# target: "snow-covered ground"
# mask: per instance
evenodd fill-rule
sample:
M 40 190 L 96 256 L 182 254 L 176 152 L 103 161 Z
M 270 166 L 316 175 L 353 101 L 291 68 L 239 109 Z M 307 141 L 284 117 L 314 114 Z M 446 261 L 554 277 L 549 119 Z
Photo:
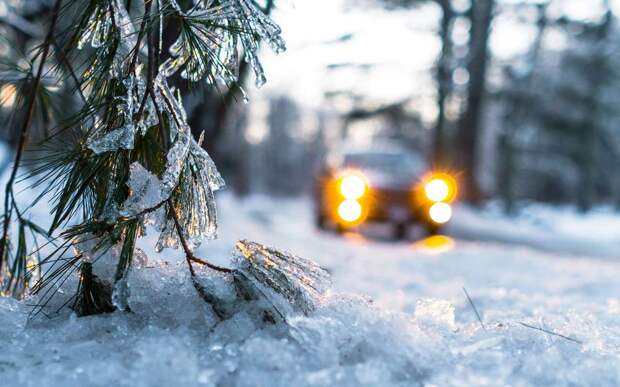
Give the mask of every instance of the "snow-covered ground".
M 221 220 L 220 239 L 202 247 L 199 255 L 227 265 L 236 239 L 252 239 L 316 260 L 333 274 L 334 288 L 314 315 L 292 319 L 289 327 L 265 327 L 243 312 L 220 324 L 190 284 L 180 251 L 166 251 L 157 259 L 146 243 L 142 244 L 152 258 L 146 268 L 133 272 L 131 312 L 75 319 L 67 310 L 50 319 L 40 318 L 25 324 L 29 303 L 0 298 L 0 386 L 68 386 L 111 385 L 126 386 L 190 386 L 421 385 L 436 386 L 507 385 L 620 385 L 620 262 L 620 216 L 605 210 L 581 216 L 568 209 L 556 210 L 540 206 L 530 208 L 516 219 L 504 218 L 491 209 L 482 212 L 459 206 L 447 237 L 416 240 L 393 242 L 381 227 L 341 236 L 313 229 L 310 201 L 302 199 L 272 199 L 256 196 L 241 202 L 226 194 L 219 197 Z M 463 288 L 467 291 L 482 319 L 480 324 Z

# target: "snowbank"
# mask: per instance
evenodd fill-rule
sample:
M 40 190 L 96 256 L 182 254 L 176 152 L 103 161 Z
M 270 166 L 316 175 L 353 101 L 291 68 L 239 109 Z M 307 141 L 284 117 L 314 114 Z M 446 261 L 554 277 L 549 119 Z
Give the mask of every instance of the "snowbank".
M 620 249 L 620 217 L 617 212 L 610 208 L 604 207 L 597 208 L 590 212 L 582 214 L 572 207 L 553 207 L 537 204 L 525 206 L 516 217 L 508 217 L 501 212 L 498 206 L 492 203 L 484 210 L 477 210 L 465 205 L 460 205 L 447 231 L 452 235 L 461 238 L 486 241 L 493 240 L 498 242 L 525 245 L 548 251 L 553 251 L 577 255 L 620 258 L 617 253 Z
M 165 385 L 192 386 L 341 386 L 376 385 L 399 386 L 424 385 L 620 385 L 620 268 L 616 261 L 565 256 L 561 246 L 552 253 L 522 246 L 485 241 L 470 242 L 449 238 L 394 243 L 357 233 L 342 236 L 314 230 L 308 201 L 283 200 L 254 197 L 241 202 L 227 195 L 220 197 L 221 220 L 220 239 L 201 248 L 198 255 L 229 266 L 234 240 L 244 238 L 258 240 L 318 261 L 333 274 L 334 287 L 314 313 L 289 319 L 289 325 L 267 323 L 247 309 L 220 323 L 209 306 L 195 294 L 180 251 L 168 250 L 156 256 L 151 239 L 140 241 L 150 258 L 146 267 L 130 274 L 132 312 L 76 318 L 66 308 L 53 314 L 75 287 L 76 278 L 72 278 L 52 306 L 45 309 L 50 318 L 40 315 L 27 323 L 28 303 L 0 297 L 0 386 L 142 386 Z M 500 231 L 518 241 L 521 235 L 511 230 L 539 227 L 505 220 L 483 232 Z M 207 271 L 200 272 L 203 280 L 227 292 L 226 279 Z M 482 326 L 463 291 L 465 286 L 483 321 Z M 484 226 L 485 214 L 473 214 Z M 600 244 L 613 243 L 612 233 Z
M 51 319 L 38 319 L 26 325 L 27 306 L 10 299 L 0 299 L 0 348 L 9 349 L 0 353 L 0 384 L 9 386 L 151 386 L 155 385 L 206 386 L 227 385 L 250 386 L 273 386 L 444 385 L 614 385 L 620 381 L 620 367 L 618 355 L 620 315 L 609 313 L 602 321 L 593 310 L 568 313 L 562 316 L 540 309 L 540 318 L 522 317 L 527 323 L 574 336 L 581 344 L 521 326 L 513 303 L 537 302 L 516 291 L 496 289 L 488 292 L 478 307 L 494 317 L 486 319 L 484 331 L 466 307 L 455 307 L 445 300 L 419 299 L 413 313 L 385 310 L 358 296 L 331 295 L 312 316 L 291 319 L 290 326 L 262 324 L 248 313 L 242 312 L 219 324 L 210 309 L 196 296 L 184 269 L 175 265 L 158 264 L 136 273 L 132 280 L 132 313 L 115 313 L 103 316 L 76 318 L 65 313 Z M 214 282 L 222 279 L 204 272 Z M 513 319 L 496 318 L 515 313 Z

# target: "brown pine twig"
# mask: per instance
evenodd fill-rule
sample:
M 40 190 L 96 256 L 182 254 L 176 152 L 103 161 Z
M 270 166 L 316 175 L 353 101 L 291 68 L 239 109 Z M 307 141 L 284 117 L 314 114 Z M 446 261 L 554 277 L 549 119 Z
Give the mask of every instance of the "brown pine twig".
M 194 255 L 189 246 L 183 234 L 183 230 L 178 217 L 175 210 L 171 198 L 168 201 L 170 211 L 172 215 L 175 225 L 178 236 L 185 254 L 191 275 L 195 277 L 195 272 L 193 267 L 192 262 L 198 263 L 208 267 L 216 271 L 224 273 L 230 273 L 233 271 L 228 268 L 218 266 L 207 261 L 199 258 Z

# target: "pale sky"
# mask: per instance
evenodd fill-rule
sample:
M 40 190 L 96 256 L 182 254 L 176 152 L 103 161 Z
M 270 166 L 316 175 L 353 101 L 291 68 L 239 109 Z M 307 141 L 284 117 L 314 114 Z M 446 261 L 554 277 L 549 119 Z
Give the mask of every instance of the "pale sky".
M 415 95 L 415 108 L 420 111 L 424 119 L 432 120 L 435 113 L 433 99 L 434 88 L 431 69 L 441 46 L 435 33 L 440 15 L 439 10 L 431 4 L 408 10 L 387 12 L 378 8 L 366 7 L 344 10 L 343 0 L 286 0 L 279 2 L 273 17 L 281 25 L 288 48 L 284 54 L 276 55 L 265 49 L 261 55 L 268 80 L 267 85 L 259 90 L 249 87 L 253 102 L 263 100 L 268 94 L 285 94 L 291 96 L 306 109 L 314 110 L 325 105 L 324 93 L 329 91 L 350 90 L 371 102 L 388 103 Z M 490 44 L 494 59 L 509 59 L 527 50 L 535 32 L 533 27 L 522 24 L 510 17 L 509 5 L 513 0 L 501 0 L 503 10 L 494 22 L 492 38 Z M 548 13 L 555 15 L 565 14 L 572 18 L 593 19 L 600 17 L 602 0 L 555 0 Z M 546 44 L 560 48 L 563 43 L 560 35 L 549 34 Z M 357 66 L 328 70 L 328 65 L 348 63 Z M 614 9 L 620 16 L 620 0 L 611 0 Z M 349 40 L 333 42 L 345 35 L 352 35 Z M 454 38 L 467 38 L 464 33 Z M 372 68 L 363 67 L 372 64 Z

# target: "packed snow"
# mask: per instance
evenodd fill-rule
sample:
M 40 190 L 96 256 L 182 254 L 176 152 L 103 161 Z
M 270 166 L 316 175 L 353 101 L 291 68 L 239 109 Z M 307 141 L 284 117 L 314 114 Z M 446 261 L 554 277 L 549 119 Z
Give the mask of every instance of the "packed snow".
M 620 385 L 620 266 L 613 252 L 618 251 L 620 217 L 609 210 L 581 216 L 573 211 L 534 207 L 515 219 L 501 218 L 492 207 L 483 211 L 459 206 L 446 236 L 423 239 L 414 229 L 408 241 L 394 242 L 380 225 L 340 236 L 332 232 L 316 231 L 312 224 L 311 201 L 304 199 L 278 199 L 256 196 L 241 201 L 228 194 L 218 196 L 221 223 L 218 239 L 202 246 L 197 255 L 229 267 L 236 239 L 255 240 L 313 260 L 331 273 L 334 288 L 322 297 L 314 312 L 289 315 L 286 322 L 269 323 L 250 306 L 239 308 L 222 322 L 196 293 L 180 251 L 166 249 L 159 255 L 154 250 L 156 232 L 139 243 L 150 259 L 129 275 L 131 311 L 78 318 L 66 307 L 55 313 L 74 288 L 77 278 L 71 279 L 43 315 L 27 320 L 33 300 L 0 299 L 0 386 L 151 386 L 155 385 L 208 386 L 435 385 Z M 231 281 L 225 275 L 200 268 L 199 278 L 222 298 L 232 297 Z M 594 255 L 583 249 L 592 245 Z

